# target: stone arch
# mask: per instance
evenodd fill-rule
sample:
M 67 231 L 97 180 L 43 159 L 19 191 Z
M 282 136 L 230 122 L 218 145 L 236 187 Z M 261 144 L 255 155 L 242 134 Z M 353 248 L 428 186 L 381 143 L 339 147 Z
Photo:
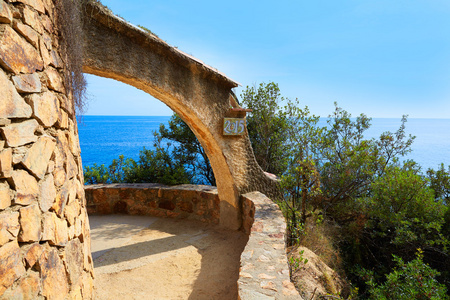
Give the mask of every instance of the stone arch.
M 85 12 L 84 30 L 85 34 L 83 71 L 94 75 L 114 79 L 133 86 L 142 90 L 165 103 L 187 123 L 199 140 L 208 156 L 215 175 L 220 199 L 220 225 L 237 230 L 241 225 L 241 214 L 240 195 L 245 192 L 257 190 L 273 195 L 277 193 L 276 183 L 266 176 L 255 161 L 250 143 L 247 135 L 236 137 L 226 137 L 222 135 L 223 118 L 230 115 L 230 92 L 239 84 L 193 57 L 169 45 L 154 35 L 133 25 L 114 15 L 104 7 L 97 3 L 88 3 Z
M 55 8 L 55 0 L 34 0 L 0 1 L 0 260 L 0 298 L 91 299 L 93 286 L 93 263 L 90 251 L 90 234 L 83 183 L 83 176 L 73 95 L 65 84 L 67 80 L 67 58 L 63 54 L 59 40 L 61 32 L 57 21 L 59 12 Z M 222 119 L 230 114 L 230 91 L 237 83 L 192 57 L 168 45 L 158 38 L 114 16 L 96 1 L 89 1 L 84 8 L 84 60 L 84 71 L 95 75 L 112 78 L 134 86 L 152 95 L 167 104 L 187 122 L 202 144 L 210 159 L 217 180 L 220 204 L 220 224 L 236 230 L 242 225 L 240 195 L 252 191 L 260 191 L 271 197 L 279 192 L 276 183 L 266 176 L 254 159 L 248 136 L 226 137 L 222 136 Z

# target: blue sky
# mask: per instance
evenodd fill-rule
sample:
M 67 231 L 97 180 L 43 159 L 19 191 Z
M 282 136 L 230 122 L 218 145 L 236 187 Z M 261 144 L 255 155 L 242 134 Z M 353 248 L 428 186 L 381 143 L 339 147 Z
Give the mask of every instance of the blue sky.
M 334 101 L 354 115 L 364 113 L 371 117 L 399 118 L 406 113 L 412 118 L 450 118 L 450 0 L 318 0 L 314 1 L 292 0 L 269 1 L 261 0 L 196 1 L 176 0 L 102 0 L 112 11 L 134 24 L 146 26 L 168 43 L 218 69 L 242 85 L 236 92 L 239 96 L 245 86 L 274 81 L 278 83 L 283 95 L 289 98 L 298 98 L 303 106 L 307 105 L 314 114 L 326 117 L 332 112 Z M 171 115 L 172 111 L 159 101 L 132 87 L 107 79 L 86 75 L 90 100 L 87 115 Z

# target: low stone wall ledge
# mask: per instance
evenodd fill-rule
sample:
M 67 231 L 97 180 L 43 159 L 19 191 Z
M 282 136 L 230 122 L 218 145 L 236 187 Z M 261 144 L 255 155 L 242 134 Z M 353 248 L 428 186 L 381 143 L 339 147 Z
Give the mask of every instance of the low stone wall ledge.
M 303 299 L 300 295 L 291 281 L 286 251 L 285 234 L 286 236 L 286 223 L 281 211 L 277 204 L 260 192 L 253 192 L 242 195 L 243 213 L 243 228 L 249 235 L 249 240 L 241 256 L 241 267 L 238 281 L 239 299 L 242 300 L 289 299 Z
M 219 216 L 220 202 L 216 187 L 203 185 L 186 185 L 169 186 L 153 183 L 145 183 L 133 184 L 119 183 L 117 184 L 103 184 L 89 185 L 85 186 L 85 190 L 87 205 L 87 210 L 89 214 L 114 214 L 145 215 L 161 217 L 192 219 L 214 224 L 219 224 Z

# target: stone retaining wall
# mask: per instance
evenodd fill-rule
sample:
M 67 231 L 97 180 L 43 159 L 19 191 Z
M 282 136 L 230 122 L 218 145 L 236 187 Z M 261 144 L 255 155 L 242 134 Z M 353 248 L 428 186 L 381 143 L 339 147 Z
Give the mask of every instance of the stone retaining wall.
M 146 215 L 162 217 L 195 219 L 205 222 L 219 224 L 219 216 L 220 202 L 216 188 L 210 186 L 190 185 L 167 186 L 159 184 L 145 183 L 143 184 L 106 184 L 90 185 L 85 187 L 88 212 L 90 214 L 109 214 L 118 213 L 134 215 Z
M 249 240 L 241 256 L 241 265 L 238 283 L 239 296 L 240 300 L 302 299 L 290 279 L 290 275 L 286 252 L 285 240 L 286 228 L 285 220 L 277 204 L 258 191 L 242 195 L 243 213 L 243 228 L 249 235 Z
M 85 206 L 82 169 L 73 99 L 65 80 L 65 58 L 60 51 L 59 29 L 56 22 L 57 14 L 52 0 L 0 0 L 0 261 L 0 299 L 90 299 L 92 295 L 93 279 L 93 265 L 90 252 L 89 226 Z

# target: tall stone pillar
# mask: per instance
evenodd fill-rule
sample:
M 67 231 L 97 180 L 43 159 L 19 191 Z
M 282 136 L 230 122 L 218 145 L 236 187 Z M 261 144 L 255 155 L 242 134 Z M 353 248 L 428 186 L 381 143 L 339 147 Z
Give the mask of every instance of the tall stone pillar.
M 56 22 L 58 11 L 51 0 L 0 0 L 0 299 L 92 299 L 93 279 L 93 266 L 90 250 L 89 222 L 87 217 L 80 152 L 72 91 L 67 82 L 67 56 L 62 54 L 59 27 Z

